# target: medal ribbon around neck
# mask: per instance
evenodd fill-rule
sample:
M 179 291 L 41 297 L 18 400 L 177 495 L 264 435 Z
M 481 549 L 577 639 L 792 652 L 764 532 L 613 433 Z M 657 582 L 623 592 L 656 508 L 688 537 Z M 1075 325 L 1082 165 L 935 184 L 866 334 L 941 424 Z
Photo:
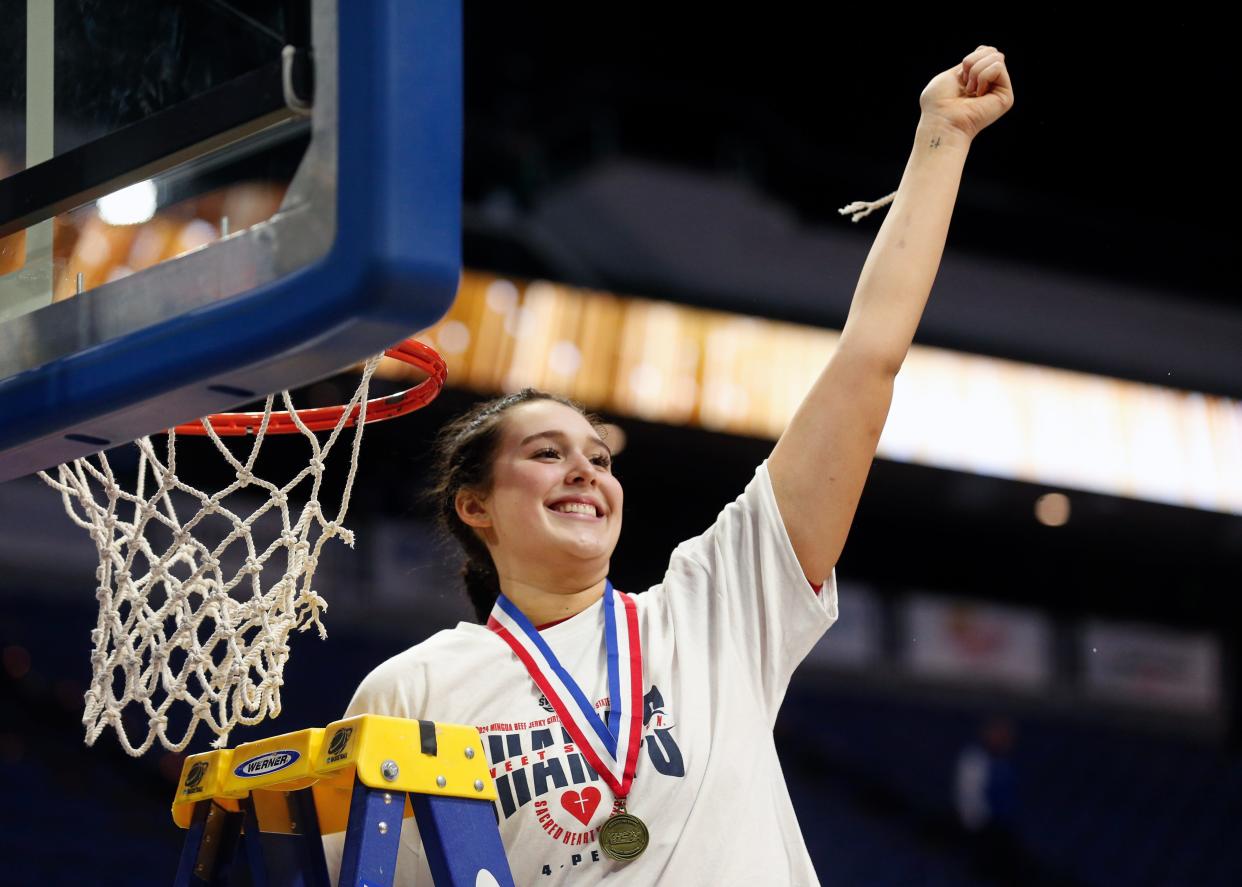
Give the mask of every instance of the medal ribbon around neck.
M 628 796 L 635 773 L 642 726 L 642 661 L 636 604 L 629 595 L 614 591 L 611 581 L 606 579 L 604 606 L 610 709 L 608 724 L 604 723 L 572 676 L 561 665 L 553 652 L 526 616 L 501 593 L 486 625 L 509 645 L 554 709 L 593 769 L 603 778 L 618 799 Z

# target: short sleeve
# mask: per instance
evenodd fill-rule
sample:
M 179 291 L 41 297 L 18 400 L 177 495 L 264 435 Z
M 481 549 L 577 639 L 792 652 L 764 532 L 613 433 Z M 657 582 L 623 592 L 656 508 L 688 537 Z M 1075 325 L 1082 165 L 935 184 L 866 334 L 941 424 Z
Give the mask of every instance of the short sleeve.
M 664 586 L 665 603 L 680 621 L 687 622 L 705 634 L 704 643 L 713 656 L 735 655 L 740 659 L 745 673 L 752 676 L 773 723 L 794 669 L 837 618 L 838 610 L 835 568 L 817 594 L 802 570 L 777 505 L 765 459 L 738 499 L 726 505 L 708 531 L 679 545 L 672 555 Z

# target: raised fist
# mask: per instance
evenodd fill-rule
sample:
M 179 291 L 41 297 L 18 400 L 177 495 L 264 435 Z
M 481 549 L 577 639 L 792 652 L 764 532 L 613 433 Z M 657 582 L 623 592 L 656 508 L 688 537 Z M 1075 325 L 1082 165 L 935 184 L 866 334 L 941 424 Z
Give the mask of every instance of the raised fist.
M 938 118 L 972 138 L 1013 107 L 1014 99 L 1013 90 L 1003 53 L 991 46 L 980 46 L 964 58 L 961 64 L 942 72 L 931 80 L 920 95 L 920 107 L 925 118 Z

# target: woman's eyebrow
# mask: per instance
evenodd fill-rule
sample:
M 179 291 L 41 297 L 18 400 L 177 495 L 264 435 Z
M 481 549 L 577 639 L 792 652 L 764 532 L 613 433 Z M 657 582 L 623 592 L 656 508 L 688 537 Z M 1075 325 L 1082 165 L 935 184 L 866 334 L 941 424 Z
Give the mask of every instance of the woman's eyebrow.
M 548 430 L 535 433 L 530 435 L 522 440 L 519 446 L 523 446 L 531 441 L 541 437 L 548 437 L 562 441 L 568 441 L 567 435 L 560 431 L 554 430 Z M 593 435 L 590 439 L 608 452 L 611 458 L 612 451 L 603 440 Z

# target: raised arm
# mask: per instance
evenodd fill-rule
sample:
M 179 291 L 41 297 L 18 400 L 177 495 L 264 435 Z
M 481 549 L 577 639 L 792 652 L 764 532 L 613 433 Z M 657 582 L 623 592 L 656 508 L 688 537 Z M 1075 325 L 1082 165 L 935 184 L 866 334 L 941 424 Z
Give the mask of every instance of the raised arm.
M 933 78 L 920 96 L 921 114 L 912 151 L 894 199 L 864 264 L 838 347 L 775 446 L 768 463 L 775 496 L 794 549 L 809 581 L 819 584 L 830 574 L 842 550 L 891 405 L 894 381 L 911 344 L 939 266 L 966 156 L 974 137 L 1013 106 L 1013 93 L 1003 55 L 993 47 L 980 46 L 959 64 Z

